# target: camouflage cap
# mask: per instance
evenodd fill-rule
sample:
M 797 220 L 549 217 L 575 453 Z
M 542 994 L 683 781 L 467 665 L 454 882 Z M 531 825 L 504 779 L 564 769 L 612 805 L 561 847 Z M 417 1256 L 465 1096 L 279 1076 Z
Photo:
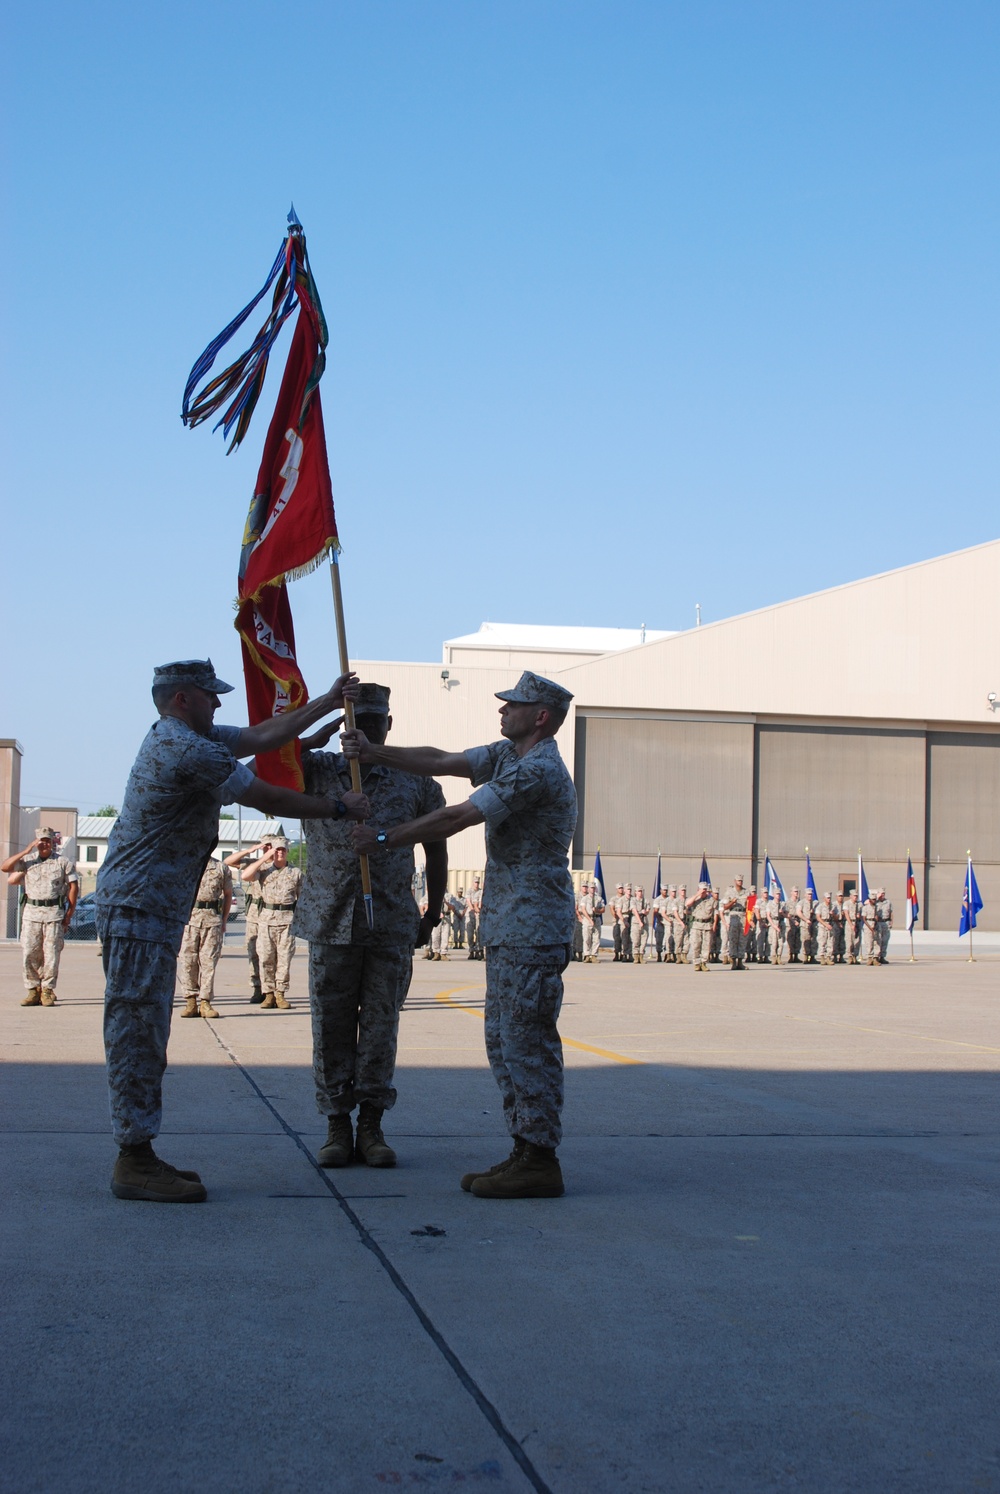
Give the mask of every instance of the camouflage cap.
M 221 694 L 230 692 L 235 688 L 217 677 L 211 659 L 178 661 L 154 667 L 153 688 L 169 686 L 181 689 L 191 686 L 199 688 L 209 693 Z
M 574 696 L 567 690 L 554 682 L 530 671 L 524 671 L 515 688 L 501 692 L 496 692 L 496 698 L 515 704 L 535 704 L 566 712 Z
M 389 716 L 389 699 L 391 692 L 390 687 L 374 683 L 360 683 L 358 699 L 354 703 L 355 716 Z
M 54 827 L 48 826 L 38 826 L 35 831 L 35 838 L 38 840 L 47 840 L 54 841 L 58 838 L 58 834 Z
M 283 849 L 287 850 L 289 847 L 289 842 L 287 838 L 279 835 L 269 837 L 269 845 L 272 850 Z

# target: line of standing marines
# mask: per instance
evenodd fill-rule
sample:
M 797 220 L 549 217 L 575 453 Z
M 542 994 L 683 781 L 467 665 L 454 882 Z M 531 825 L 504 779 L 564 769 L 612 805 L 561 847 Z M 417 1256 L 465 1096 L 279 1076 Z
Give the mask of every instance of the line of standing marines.
M 668 886 L 659 897 L 647 901 L 643 887 L 619 883 L 614 896 L 605 904 L 598 883 L 584 880 L 577 901 L 576 958 L 585 963 L 598 962 L 605 913 L 611 921 L 614 962 L 643 963 L 654 951 L 656 962 L 690 964 L 698 971 L 707 970 L 708 962 L 722 962 L 734 971 L 745 970 L 748 961 L 764 964 L 886 964 L 893 909 L 882 888 L 874 889 L 862 903 L 854 893 L 826 894 L 818 900 L 794 887 L 786 900 L 775 888 L 770 897 L 756 897 L 756 887 L 746 888 L 741 875 L 723 892 L 702 881 L 690 897 L 685 885 Z
M 221 804 L 237 802 L 272 816 L 295 816 L 307 823 L 308 874 L 290 866 L 280 837 L 255 848 L 240 877 L 257 902 L 255 936 L 262 1006 L 284 1007 L 294 934 L 307 938 L 315 1095 L 328 1132 L 316 1160 L 324 1167 L 395 1165 L 396 1157 L 382 1131 L 382 1118 L 395 1102 L 394 1075 L 399 1014 L 410 983 L 414 948 L 427 943 L 440 917 L 418 910 L 412 894 L 415 843 L 425 848 L 428 906 L 439 910 L 446 886 L 448 837 L 478 823 L 485 825 L 486 869 L 475 935 L 485 954 L 487 1054 L 500 1094 L 512 1151 L 500 1163 L 460 1179 L 463 1190 L 485 1198 L 561 1197 L 564 1188 L 557 1150 L 562 1135 L 563 1063 L 557 1025 L 575 923 L 575 900 L 567 862 L 577 814 L 575 789 L 554 741 L 573 697 L 562 686 L 528 671 L 511 690 L 498 692 L 501 740 L 460 752 L 388 746 L 390 689 L 345 675 L 307 705 L 248 728 L 213 724 L 221 695 L 231 690 L 206 659 L 158 666 L 151 689 L 158 717 L 139 749 L 99 875 L 95 900 L 105 976 L 104 1036 L 113 1130 L 118 1149 L 110 1188 L 119 1199 L 198 1203 L 208 1196 L 199 1174 L 171 1166 L 152 1149 L 162 1123 L 162 1088 L 179 954 L 187 1017 L 215 1013 L 202 975 L 214 962 L 232 895 L 232 866 L 211 864 Z M 276 750 L 301 738 L 304 793 L 263 782 L 241 759 Z M 349 700 L 355 702 L 356 728 L 342 734 L 342 752 L 321 751 L 339 723 L 302 735 Z M 473 791 L 463 803 L 447 806 L 436 777 L 470 779 Z M 366 920 L 358 857 L 369 855 L 376 925 Z M 351 760 L 361 764 L 362 793 L 351 790 Z

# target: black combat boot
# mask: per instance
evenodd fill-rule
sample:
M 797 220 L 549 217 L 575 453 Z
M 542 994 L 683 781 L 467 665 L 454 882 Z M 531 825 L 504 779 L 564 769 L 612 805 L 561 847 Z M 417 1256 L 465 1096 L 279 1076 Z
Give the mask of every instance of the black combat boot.
M 357 1126 L 355 1153 L 357 1159 L 372 1167 L 386 1168 L 395 1166 L 397 1158 L 395 1152 L 386 1142 L 381 1129 L 382 1110 L 368 1102 L 364 1102 L 360 1105 Z

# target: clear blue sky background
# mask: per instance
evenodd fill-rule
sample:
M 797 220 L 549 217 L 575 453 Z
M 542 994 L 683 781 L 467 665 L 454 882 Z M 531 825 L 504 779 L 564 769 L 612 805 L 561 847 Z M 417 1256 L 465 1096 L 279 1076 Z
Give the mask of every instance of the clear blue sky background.
M 177 414 L 188 366 L 258 286 L 279 245 L 290 199 L 301 215 L 332 331 L 324 398 L 354 656 L 437 659 L 442 640 L 491 620 L 683 627 L 717 618 L 997 537 L 998 6 L 990 3 L 717 3 L 713 0 L 361 0 L 36 4 L 9 12 L 3 85 L 6 137 L 4 642 L 0 731 L 26 745 L 23 802 L 115 803 L 151 711 L 147 691 L 152 663 L 204 653 L 240 682 L 231 608 L 240 536 L 280 362 L 241 453 L 226 459 L 221 437 L 184 431 Z M 325 574 L 292 588 L 301 655 L 313 690 L 337 673 Z M 243 719 L 239 694 L 219 719 Z

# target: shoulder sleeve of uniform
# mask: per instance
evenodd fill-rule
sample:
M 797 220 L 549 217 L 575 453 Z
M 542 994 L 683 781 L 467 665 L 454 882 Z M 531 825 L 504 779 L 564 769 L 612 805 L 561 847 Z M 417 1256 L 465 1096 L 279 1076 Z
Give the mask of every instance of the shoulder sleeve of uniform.
M 469 748 L 463 754 L 470 766 L 473 784 L 478 786 L 489 781 L 492 777 L 501 751 L 505 744 L 501 741 L 484 746 Z
M 220 724 L 213 726 L 210 739 L 221 744 L 229 749 L 234 755 L 241 733 L 241 728 L 231 725 Z
M 186 746 L 177 764 L 177 780 L 198 788 L 219 788 L 232 776 L 236 775 L 239 766 L 232 752 L 223 742 L 191 733 L 192 739 Z
M 68 882 L 78 882 L 79 880 L 77 872 L 73 863 L 66 858 L 60 858 L 65 871 Z
M 531 808 L 546 796 L 548 780 L 548 766 L 545 758 L 530 756 L 523 758 L 511 753 L 510 758 L 500 764 L 489 782 L 484 784 L 470 797 L 470 801 L 482 812 L 488 824 L 500 824 L 511 814 Z
M 233 880 L 232 869 L 227 866 L 223 866 L 223 878 L 225 891 L 231 892 L 233 887 Z

